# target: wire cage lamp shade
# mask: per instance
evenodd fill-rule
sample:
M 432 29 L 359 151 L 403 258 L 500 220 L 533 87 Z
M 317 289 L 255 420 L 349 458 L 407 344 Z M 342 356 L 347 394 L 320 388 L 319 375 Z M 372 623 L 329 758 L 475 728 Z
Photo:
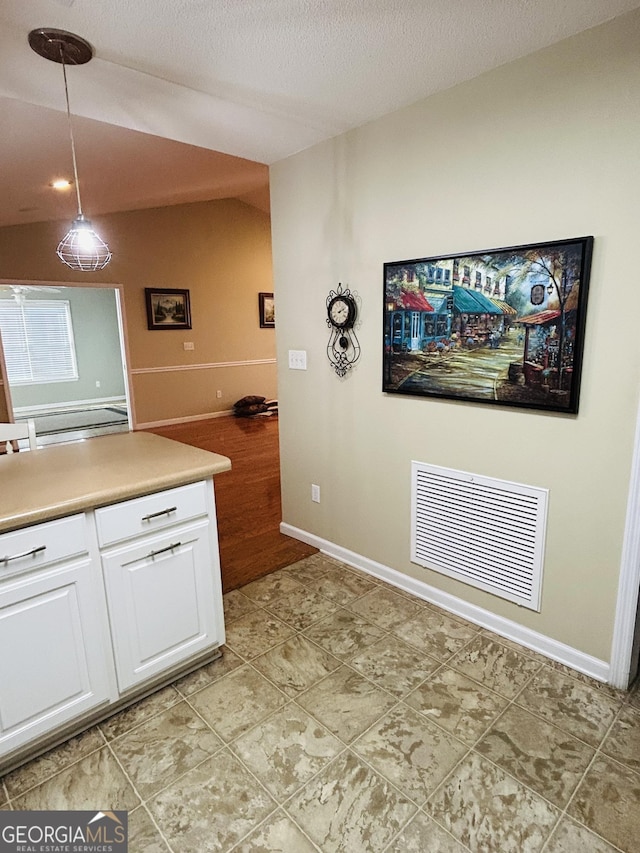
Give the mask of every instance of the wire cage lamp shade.
M 57 247 L 57 255 L 68 267 L 75 270 L 90 271 L 101 270 L 108 264 L 112 256 L 108 246 L 94 231 L 91 221 L 83 214 L 81 200 L 67 82 L 66 66 L 86 64 L 93 57 L 93 49 L 89 43 L 81 37 L 67 31 L 49 28 L 40 28 L 30 32 L 28 38 L 31 48 L 43 58 L 62 64 L 67 116 L 78 209 L 78 213 L 69 230 Z
M 93 229 L 91 221 L 81 213 L 74 220 L 70 229 L 57 247 L 57 255 L 66 265 L 73 269 L 85 271 L 93 271 L 103 269 L 109 262 L 112 256 L 108 246 L 96 233 Z

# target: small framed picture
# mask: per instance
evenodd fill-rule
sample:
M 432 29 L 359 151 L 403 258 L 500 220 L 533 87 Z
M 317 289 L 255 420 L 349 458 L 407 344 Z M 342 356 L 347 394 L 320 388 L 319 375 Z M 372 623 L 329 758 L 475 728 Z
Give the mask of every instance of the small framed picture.
M 274 293 L 259 293 L 259 310 L 260 328 L 275 328 L 275 316 Z
M 189 291 L 177 289 L 145 288 L 148 330 L 171 329 L 192 329 L 191 321 Z

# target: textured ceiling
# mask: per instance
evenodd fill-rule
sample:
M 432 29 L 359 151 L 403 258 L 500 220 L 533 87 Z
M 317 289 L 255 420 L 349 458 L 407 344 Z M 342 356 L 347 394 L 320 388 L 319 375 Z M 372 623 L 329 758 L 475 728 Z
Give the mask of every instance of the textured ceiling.
M 28 48 L 27 33 L 35 27 L 58 27 L 78 33 L 94 44 L 95 58 L 86 66 L 68 69 L 72 111 L 85 120 L 77 122 L 80 175 L 86 208 L 96 212 L 234 195 L 265 205 L 266 172 L 245 161 L 269 164 L 309 146 L 640 6 L 640 0 L 311 0 L 29 0 L 2 0 L 0 7 L 0 121 L 9 131 L 0 142 L 0 196 L 3 200 L 0 223 L 21 222 L 65 216 L 42 183 L 69 153 L 64 126 L 54 116 L 65 108 L 60 65 L 41 59 Z M 95 178 L 93 161 L 97 156 L 103 172 Z M 243 160 L 224 159 L 213 151 Z

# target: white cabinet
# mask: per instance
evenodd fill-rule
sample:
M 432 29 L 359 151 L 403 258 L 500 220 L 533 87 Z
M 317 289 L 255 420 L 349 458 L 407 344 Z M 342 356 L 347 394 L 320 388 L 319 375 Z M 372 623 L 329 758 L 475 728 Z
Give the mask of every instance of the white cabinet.
M 176 527 L 169 532 L 111 551 L 102 558 L 118 683 L 121 693 L 201 652 L 219 640 L 220 622 L 215 618 L 213 577 L 211 568 L 214 561 L 209 541 L 209 522 L 205 520 Z
M 123 693 L 211 648 L 222 645 L 225 639 L 213 483 L 203 481 L 120 503 L 96 511 L 96 525 L 101 546 L 102 562 L 118 685 Z
M 100 567 L 90 553 L 90 543 L 84 514 L 0 535 L 0 699 L 0 756 L 95 708 L 109 699 L 109 672 L 111 665 L 104 653 L 106 626 L 103 601 L 98 584 Z
M 0 535 L 0 763 L 4 770 L 43 751 L 63 730 L 68 736 L 212 657 L 225 640 L 221 582 L 213 481 L 208 479 Z

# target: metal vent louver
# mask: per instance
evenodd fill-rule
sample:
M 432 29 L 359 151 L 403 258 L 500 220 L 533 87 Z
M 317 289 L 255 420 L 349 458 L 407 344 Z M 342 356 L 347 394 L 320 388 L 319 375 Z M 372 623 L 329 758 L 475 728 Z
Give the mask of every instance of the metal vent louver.
M 417 462 L 412 462 L 412 504 L 411 561 L 534 610 L 540 610 L 542 571 L 547 509 L 548 490 L 523 485 Z

